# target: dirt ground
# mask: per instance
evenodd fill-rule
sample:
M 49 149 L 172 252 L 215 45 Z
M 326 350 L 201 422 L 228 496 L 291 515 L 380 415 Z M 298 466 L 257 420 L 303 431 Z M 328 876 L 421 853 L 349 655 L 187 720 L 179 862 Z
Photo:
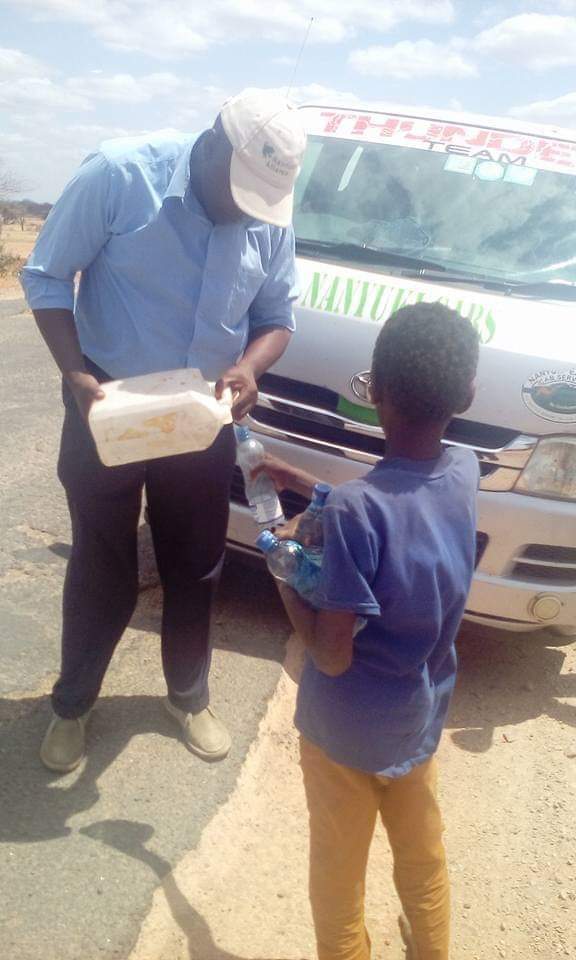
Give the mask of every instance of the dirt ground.
M 41 225 L 41 220 L 27 219 L 23 231 L 19 223 L 13 224 L 3 224 L 0 236 L 0 245 L 6 253 L 26 260 L 34 245 Z M 5 276 L 0 276 L 0 296 L 4 298 L 17 297 L 22 295 L 21 287 L 17 278 L 15 271 Z
M 453 886 L 453 960 L 477 960 L 576 957 L 576 854 L 574 810 L 576 794 L 576 647 L 539 635 L 499 635 L 466 624 L 460 640 L 460 678 L 441 748 L 441 794 Z M 306 813 L 292 717 L 296 687 L 287 674 L 280 683 L 231 799 L 208 825 L 198 846 L 164 879 L 130 960 L 296 960 L 315 957 L 306 886 Z M 367 918 L 374 945 L 374 960 L 394 960 L 404 955 L 396 929 L 398 905 L 392 889 L 390 857 L 382 830 L 377 831 L 368 883 Z

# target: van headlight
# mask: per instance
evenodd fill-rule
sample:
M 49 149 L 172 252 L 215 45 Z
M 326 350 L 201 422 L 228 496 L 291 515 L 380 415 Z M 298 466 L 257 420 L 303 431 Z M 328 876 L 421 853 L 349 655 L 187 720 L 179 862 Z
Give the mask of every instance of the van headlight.
M 576 437 L 546 437 L 539 441 L 533 454 L 520 475 L 515 487 L 515 492 L 535 496 L 576 501 Z

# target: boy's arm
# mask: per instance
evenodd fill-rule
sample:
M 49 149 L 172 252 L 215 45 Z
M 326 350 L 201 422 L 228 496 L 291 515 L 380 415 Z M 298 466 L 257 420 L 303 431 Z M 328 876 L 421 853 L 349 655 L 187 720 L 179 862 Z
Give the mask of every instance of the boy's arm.
M 357 615 L 346 611 L 313 610 L 291 587 L 284 583 L 279 583 L 278 588 L 288 615 L 294 628 L 303 641 L 317 669 L 329 676 L 336 677 L 347 671 L 352 662 L 354 629 Z
M 263 473 L 267 474 L 273 481 L 278 492 L 288 489 L 310 499 L 312 498 L 314 486 L 318 481 L 316 477 L 282 460 L 267 453 L 262 463 L 251 473 L 254 478 Z

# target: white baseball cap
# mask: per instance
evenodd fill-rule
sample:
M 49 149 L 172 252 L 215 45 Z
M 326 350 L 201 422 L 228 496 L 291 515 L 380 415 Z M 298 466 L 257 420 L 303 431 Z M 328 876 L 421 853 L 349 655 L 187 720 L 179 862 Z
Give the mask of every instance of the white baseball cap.
M 294 184 L 300 170 L 300 166 L 306 145 L 306 134 L 297 108 L 284 97 L 275 93 L 249 88 L 225 103 L 220 114 L 224 130 L 233 148 L 230 177 L 232 196 L 238 207 L 249 216 L 280 227 L 288 227 L 292 218 Z

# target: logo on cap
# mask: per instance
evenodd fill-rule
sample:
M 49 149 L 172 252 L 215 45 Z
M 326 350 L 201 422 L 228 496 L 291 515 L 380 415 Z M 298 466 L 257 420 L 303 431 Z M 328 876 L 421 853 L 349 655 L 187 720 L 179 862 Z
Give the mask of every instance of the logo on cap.
M 265 142 L 262 148 L 262 155 L 264 158 L 266 167 L 273 173 L 282 176 L 288 176 L 291 169 L 291 165 L 278 157 L 274 146 L 268 142 Z

